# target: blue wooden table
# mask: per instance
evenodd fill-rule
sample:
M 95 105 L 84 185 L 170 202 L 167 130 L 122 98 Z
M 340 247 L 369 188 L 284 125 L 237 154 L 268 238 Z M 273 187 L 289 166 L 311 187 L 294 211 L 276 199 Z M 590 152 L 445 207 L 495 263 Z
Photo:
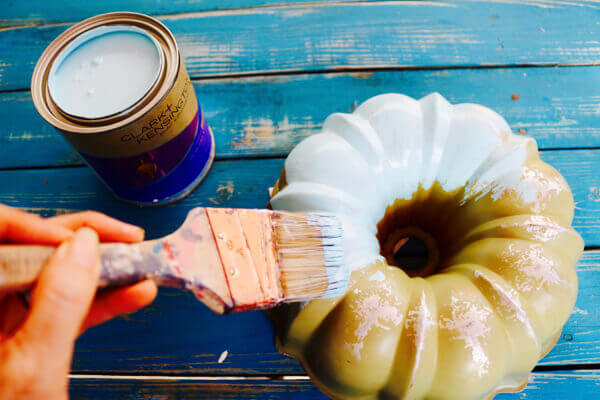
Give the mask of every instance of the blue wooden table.
M 374 94 L 393 91 L 420 97 L 437 90 L 451 101 L 484 103 L 504 115 L 515 132 L 536 138 L 544 160 L 556 167 L 570 183 L 576 202 L 574 226 L 585 239 L 586 250 L 577 267 L 580 287 L 577 305 L 556 347 L 540 362 L 523 393 L 497 396 L 502 399 L 590 399 L 600 397 L 600 140 L 600 3 L 589 1 L 514 0 L 441 2 L 353 1 L 202 0 L 2 1 L 0 12 L 0 202 L 46 215 L 90 208 L 145 227 L 150 239 L 171 231 L 181 223 L 189 207 L 198 206 L 263 207 L 268 200 L 267 190 L 277 179 L 287 153 L 301 139 L 318 131 L 325 117 L 332 112 L 346 112 Z M 73 23 L 97 13 L 126 9 L 156 16 L 173 31 L 216 140 L 217 158 L 206 180 L 187 199 L 163 208 L 142 209 L 116 202 L 57 133 L 36 114 L 28 89 L 33 66 L 48 42 Z M 162 290 L 152 306 L 88 331 L 78 342 L 72 371 L 71 396 L 75 399 L 324 399 L 304 374 L 298 362 L 276 352 L 271 322 L 260 312 L 217 317 L 190 296 L 173 290 Z M 223 351 L 229 355 L 219 364 Z

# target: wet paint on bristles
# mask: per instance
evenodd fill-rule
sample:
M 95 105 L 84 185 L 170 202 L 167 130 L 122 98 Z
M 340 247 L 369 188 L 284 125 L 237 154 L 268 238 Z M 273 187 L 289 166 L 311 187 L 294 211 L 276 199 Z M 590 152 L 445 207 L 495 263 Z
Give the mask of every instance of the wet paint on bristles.
M 297 214 L 285 212 L 273 212 L 272 221 L 274 233 L 274 238 L 281 276 L 281 283 L 284 293 L 284 302 L 308 300 L 316 298 L 324 298 L 339 297 L 345 292 L 349 277 L 349 270 L 345 267 L 343 245 L 343 233 L 341 223 L 335 215 L 315 213 L 309 214 Z

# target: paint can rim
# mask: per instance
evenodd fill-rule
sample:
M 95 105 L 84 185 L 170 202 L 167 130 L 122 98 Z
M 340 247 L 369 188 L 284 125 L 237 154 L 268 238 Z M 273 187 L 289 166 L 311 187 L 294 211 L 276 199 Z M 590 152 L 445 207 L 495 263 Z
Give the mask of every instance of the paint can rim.
M 49 100 L 60 114 L 67 119 L 75 121 L 80 121 L 84 124 L 93 123 L 93 120 L 97 120 L 109 118 L 122 113 L 130 108 L 139 102 L 148 94 L 156 91 L 161 81 L 164 77 L 166 68 L 166 59 L 162 47 L 155 38 L 143 29 L 130 25 L 114 25 L 104 25 L 87 30 L 74 38 L 60 51 L 57 54 L 50 66 L 48 74 L 48 90 Z M 87 44 L 92 42 L 106 35 L 117 34 L 120 33 L 134 33 L 145 38 L 153 45 L 158 61 L 158 67 L 148 88 L 138 97 L 133 101 L 125 106 L 115 111 L 101 115 L 93 116 L 87 116 L 70 112 L 64 107 L 63 99 L 57 98 L 56 91 L 59 87 L 57 81 L 58 77 L 57 74 L 72 54 Z
M 37 110 L 46 121 L 61 131 L 77 134 L 97 134 L 110 133 L 134 122 L 160 104 L 170 91 L 179 75 L 180 57 L 178 47 L 173 35 L 167 27 L 155 18 L 143 14 L 131 12 L 114 12 L 95 16 L 82 21 L 69 28 L 52 41 L 41 55 L 34 69 L 31 82 L 31 92 L 34 104 Z M 115 114 L 104 117 L 90 119 L 73 116 L 61 110 L 54 102 L 50 94 L 48 82 L 50 72 L 55 60 L 69 44 L 85 33 L 97 28 L 112 25 L 132 26 L 142 30 L 154 39 L 162 55 L 161 70 L 153 86 L 132 106 Z

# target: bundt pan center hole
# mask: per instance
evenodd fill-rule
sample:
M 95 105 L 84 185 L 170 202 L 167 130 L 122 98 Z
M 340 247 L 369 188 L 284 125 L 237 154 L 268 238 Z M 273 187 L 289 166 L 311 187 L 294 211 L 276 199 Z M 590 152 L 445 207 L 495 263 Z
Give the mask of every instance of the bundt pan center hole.
M 384 237 L 379 237 L 381 253 L 386 259 L 388 264 L 402 269 L 410 276 L 419 276 L 424 277 L 432 274 L 437 271 L 439 263 L 439 252 L 436 239 L 429 233 L 418 227 L 405 227 L 394 230 Z

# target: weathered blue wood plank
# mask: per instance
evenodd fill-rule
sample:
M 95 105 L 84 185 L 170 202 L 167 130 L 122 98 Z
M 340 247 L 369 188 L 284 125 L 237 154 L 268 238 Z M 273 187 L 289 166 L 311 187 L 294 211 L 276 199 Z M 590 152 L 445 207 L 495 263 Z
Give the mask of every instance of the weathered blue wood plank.
M 585 364 L 589 363 L 600 364 L 600 299 L 598 295 L 600 291 L 600 250 L 585 251 L 577 266 L 577 273 L 579 281 L 578 299 L 574 310 L 564 328 L 562 334 L 553 350 L 539 363 L 540 365 L 573 364 Z
M 108 371 L 162 373 L 260 374 L 271 373 L 300 373 L 298 362 L 278 354 L 274 348 L 272 327 L 267 317 L 262 312 L 246 313 L 229 316 L 216 316 L 189 295 L 172 290 L 164 290 L 152 306 L 136 314 L 113 321 L 86 333 L 78 343 L 73 369 L 80 371 Z M 206 180 L 192 195 L 173 205 L 153 209 L 133 207 L 114 200 L 96 179 L 88 168 L 72 168 L 8 171 L 0 171 L 0 202 L 29 209 L 47 215 L 70 210 L 94 209 L 142 226 L 147 230 L 149 238 L 160 236 L 173 230 L 182 222 L 188 207 L 215 205 L 237 207 L 263 207 L 268 200 L 267 189 L 277 177 L 283 164 L 283 158 L 217 161 Z M 600 299 L 596 295 L 600 281 L 600 255 L 595 251 L 587 252 L 579 267 L 580 291 L 576 312 L 565 328 L 566 335 L 544 362 L 555 364 L 599 362 L 600 333 L 598 313 Z M 600 246 L 600 194 L 597 190 L 600 185 L 600 150 L 546 151 L 542 157 L 560 170 L 571 184 L 578 207 L 574 224 L 584 237 L 588 246 Z M 217 363 L 219 355 L 225 349 L 232 354 L 223 364 Z
M 133 315 L 115 320 L 102 326 L 90 330 L 79 340 L 73 364 L 73 370 L 88 372 L 104 371 L 151 374 L 157 373 L 202 374 L 221 375 L 302 373 L 302 368 L 296 361 L 278 353 L 274 345 L 273 327 L 265 313 L 257 312 L 219 316 L 215 315 L 189 295 L 170 289 L 161 290 L 160 296 L 151 306 Z M 539 365 L 560 365 L 595 363 L 600 363 L 600 301 L 597 295 L 600 285 L 600 251 L 586 251 L 577 268 L 580 288 L 576 308 L 566 325 L 556 347 L 541 361 Z M 224 363 L 218 363 L 219 355 L 226 350 L 230 353 Z
M 54 209 L 65 210 L 95 209 L 145 227 L 152 238 L 172 231 L 181 223 L 188 207 L 217 205 L 236 207 L 263 207 L 268 201 L 267 190 L 279 176 L 284 159 L 247 159 L 216 162 L 204 182 L 189 196 L 173 205 L 157 208 L 137 208 L 115 200 L 95 177 L 90 169 L 86 167 L 32 170 L 0 171 L 0 203 L 54 213 Z M 600 150 L 562 150 L 541 152 L 541 158 L 559 170 L 569 183 L 575 199 L 576 209 L 573 225 L 583 237 L 587 246 L 600 246 L 600 159 Z
M 5 27 L 35 24 L 45 24 L 77 21 L 96 15 L 104 13 L 124 10 L 144 13 L 150 15 L 157 15 L 211 11 L 255 7 L 276 6 L 282 4 L 289 4 L 306 2 L 306 0 L 177 0 L 164 2 L 160 0 L 106 0 L 86 3 L 83 8 L 80 0 L 65 0 L 55 1 L 31 0 L 29 1 L 14 1 L 4 5 L 0 17 L 0 27 Z M 319 0 L 324 3 L 338 0 Z M 348 2 L 363 1 L 365 0 L 344 0 Z
M 215 134 L 217 158 L 285 155 L 303 138 L 318 131 L 329 113 L 349 111 L 353 106 L 376 94 L 395 91 L 418 98 L 434 91 L 439 91 L 452 102 L 474 102 L 484 104 L 496 110 L 506 118 L 515 132 L 521 132 L 537 139 L 540 148 L 600 147 L 600 126 L 597 121 L 600 110 L 600 97 L 597 92 L 600 85 L 600 67 L 562 67 L 558 68 L 521 68 L 493 69 L 356 73 L 335 73 L 235 79 L 220 79 L 195 81 L 196 92 Z M 0 92 L 0 146 L 3 150 L 0 168 L 71 165 L 81 163 L 75 153 L 49 125 L 35 111 L 28 92 Z M 516 102 L 510 98 L 514 92 L 520 96 Z
M 583 237 L 587 246 L 599 246 L 600 242 L 595 239 L 600 233 L 600 221 L 597 219 L 600 215 L 600 150 L 562 150 L 558 151 L 542 152 L 541 158 L 561 172 L 569 184 L 575 200 L 575 216 L 573 226 Z
M 600 63 L 600 49 L 596 39 L 600 34 L 599 9 L 571 2 L 557 2 L 549 6 L 535 2 L 496 2 L 462 1 L 458 2 L 400 2 L 325 4 L 248 9 L 168 16 L 161 18 L 178 39 L 185 62 L 192 77 L 234 74 L 258 74 L 268 72 L 320 70 L 336 70 L 342 68 L 367 68 L 544 64 Z M 66 28 L 66 24 L 0 29 L 0 90 L 28 88 L 33 66 L 46 45 Z
M 101 398 L 114 398 L 135 400 L 184 398 L 188 400 L 208 399 L 213 400 L 233 399 L 238 400 L 283 400 L 323 400 L 328 399 L 309 380 L 282 381 L 261 379 L 257 380 L 229 381 L 208 381 L 184 379 L 170 381 L 121 379 L 99 379 L 77 378 L 70 381 L 70 395 L 72 400 L 93 400 Z M 522 392 L 515 394 L 501 394 L 494 398 L 497 400 L 526 400 L 541 399 L 546 400 L 591 399 L 597 398 L 600 375 L 599 371 L 574 370 L 532 374 L 528 385 Z

